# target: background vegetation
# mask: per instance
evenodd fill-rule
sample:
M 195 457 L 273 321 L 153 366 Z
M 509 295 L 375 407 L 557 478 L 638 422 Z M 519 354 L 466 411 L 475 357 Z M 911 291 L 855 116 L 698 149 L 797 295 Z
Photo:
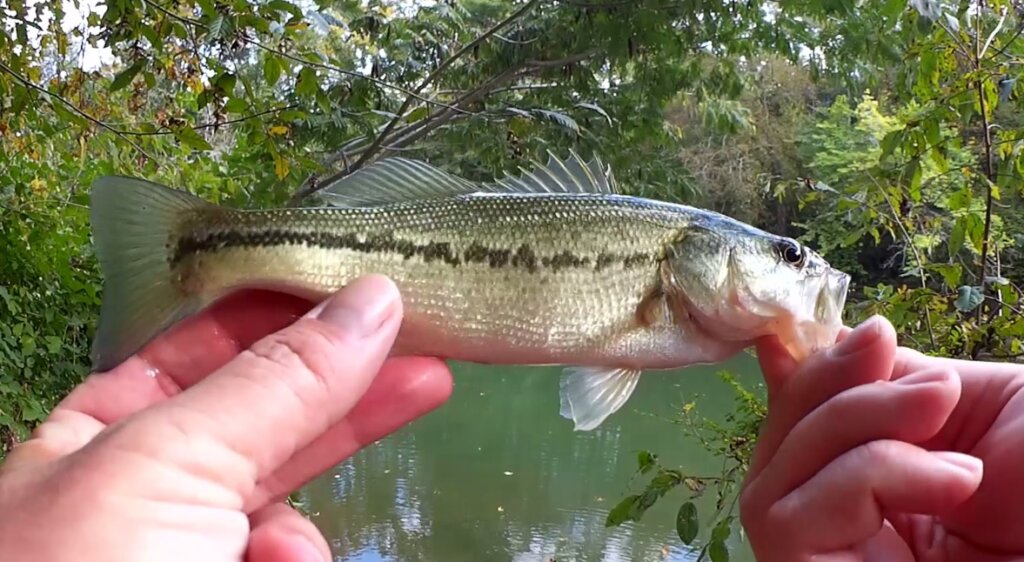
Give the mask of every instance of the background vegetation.
M 854 276 L 847 323 L 881 312 L 896 324 L 903 343 L 929 353 L 985 359 L 1014 359 L 1024 354 L 1024 317 L 1021 313 L 1024 115 L 1021 111 L 1024 3 L 1012 1 L 697 0 L 451 0 L 411 2 L 376 0 L 187 0 L 180 2 L 129 0 L 11 0 L 0 13 L 0 453 L 19 441 L 88 370 L 87 352 L 98 309 L 100 286 L 87 223 L 88 187 L 99 174 L 136 174 L 188 189 L 212 200 L 253 208 L 296 203 L 329 182 L 382 157 L 399 154 L 427 160 L 470 178 L 491 178 L 551 151 L 602 155 L 628 192 L 712 208 L 775 232 L 801 237 Z M 730 428 L 708 427 L 686 409 L 681 420 L 731 462 L 718 483 L 722 512 L 703 524 L 705 554 L 722 561 L 731 487 L 742 473 L 762 407 L 756 396 L 738 387 L 739 406 Z M 669 489 L 685 484 L 695 495 L 709 489 L 642 453 L 638 465 L 651 484 L 610 513 L 609 525 L 637 518 Z M 680 539 L 696 541 L 699 517 L 687 503 L 679 511 Z

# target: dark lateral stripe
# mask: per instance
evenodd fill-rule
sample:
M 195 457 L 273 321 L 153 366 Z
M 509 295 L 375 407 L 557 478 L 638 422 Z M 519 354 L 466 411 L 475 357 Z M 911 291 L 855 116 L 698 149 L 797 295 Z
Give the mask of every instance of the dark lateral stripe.
M 345 249 L 366 253 L 397 253 L 408 259 L 418 255 L 426 262 L 441 261 L 454 267 L 467 263 L 485 263 L 494 268 L 508 267 L 524 268 L 532 273 L 544 268 L 557 272 L 563 269 L 593 267 L 597 272 L 619 262 L 628 268 L 643 266 L 656 262 L 654 256 L 646 253 L 623 255 L 606 252 L 599 253 L 595 259 L 574 254 L 566 250 L 552 256 L 539 257 L 530 245 L 524 243 L 514 250 L 503 248 L 490 248 L 475 242 L 460 254 L 447 242 L 432 242 L 420 244 L 394 237 L 393 233 L 375 234 L 361 241 L 355 233 L 303 232 L 283 230 L 267 230 L 248 232 L 233 231 L 208 233 L 200 236 L 187 236 L 180 239 L 170 259 L 172 267 L 189 255 L 239 247 L 263 247 L 283 245 L 303 245 L 328 249 Z

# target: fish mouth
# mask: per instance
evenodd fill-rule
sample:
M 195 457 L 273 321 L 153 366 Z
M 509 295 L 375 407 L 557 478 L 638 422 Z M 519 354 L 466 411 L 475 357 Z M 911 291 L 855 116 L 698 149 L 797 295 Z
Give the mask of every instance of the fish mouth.
M 848 274 L 833 268 L 829 267 L 822 279 L 813 311 L 813 321 L 798 322 L 794 327 L 792 338 L 786 346 L 797 360 L 802 360 L 811 354 L 834 345 L 843 325 L 843 314 L 851 278 Z
M 842 315 L 845 304 L 851 279 L 850 275 L 830 267 L 824 276 L 824 280 L 819 297 L 815 313 L 816 318 L 824 324 L 838 323 L 841 327 Z

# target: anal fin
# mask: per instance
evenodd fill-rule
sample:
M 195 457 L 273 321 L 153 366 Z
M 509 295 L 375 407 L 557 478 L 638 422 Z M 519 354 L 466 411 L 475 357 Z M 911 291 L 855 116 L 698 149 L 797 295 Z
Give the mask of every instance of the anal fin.
M 597 427 L 609 416 L 622 407 L 633 393 L 642 371 L 628 368 L 600 367 L 570 367 L 565 369 L 560 379 L 560 415 L 574 421 L 576 431 L 588 431 Z

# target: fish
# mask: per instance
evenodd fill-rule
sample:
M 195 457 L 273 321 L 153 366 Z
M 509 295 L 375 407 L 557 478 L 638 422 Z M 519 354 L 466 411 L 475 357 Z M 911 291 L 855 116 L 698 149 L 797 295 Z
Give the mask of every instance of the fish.
M 642 373 L 722 362 L 751 346 L 761 337 L 775 335 L 798 362 L 833 344 L 841 327 L 849 278 L 808 246 L 713 211 L 623 193 L 611 170 L 597 155 L 585 160 L 572 150 L 564 159 L 552 154 L 493 181 L 471 181 L 423 161 L 399 157 L 381 159 L 325 187 L 308 206 L 245 210 L 214 204 L 186 191 L 132 176 L 102 176 L 91 189 L 90 215 L 95 251 L 103 277 L 102 302 L 92 350 L 94 370 L 104 372 L 120 364 L 174 324 L 201 311 L 229 293 L 246 288 L 271 289 L 319 301 L 367 274 L 383 274 L 395 282 L 402 296 L 404 314 L 392 354 L 433 356 L 449 360 L 487 364 L 560 365 L 559 411 L 580 432 L 595 429 L 628 401 Z

